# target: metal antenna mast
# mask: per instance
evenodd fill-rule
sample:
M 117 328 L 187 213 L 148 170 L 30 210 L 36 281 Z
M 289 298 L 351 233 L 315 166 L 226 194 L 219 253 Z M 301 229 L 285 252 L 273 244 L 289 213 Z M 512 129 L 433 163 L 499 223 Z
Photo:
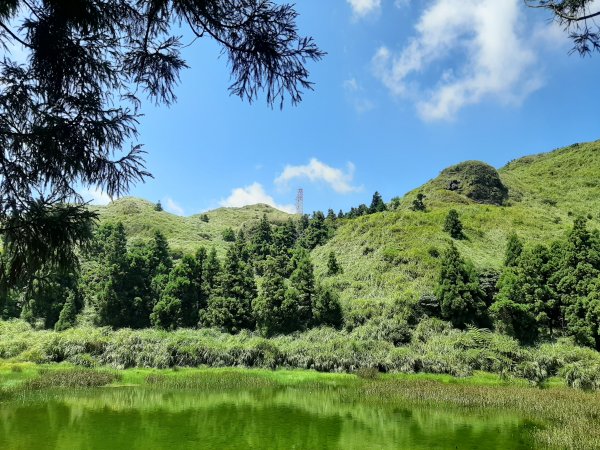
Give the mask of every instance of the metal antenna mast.
M 299 216 L 304 214 L 304 192 L 302 188 L 301 187 L 298 191 L 296 199 L 296 212 Z

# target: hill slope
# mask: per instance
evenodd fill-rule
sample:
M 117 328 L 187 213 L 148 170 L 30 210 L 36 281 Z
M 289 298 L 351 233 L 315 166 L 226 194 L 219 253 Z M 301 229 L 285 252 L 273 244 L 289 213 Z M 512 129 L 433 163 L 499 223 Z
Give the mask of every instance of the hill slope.
M 600 227 L 600 141 L 586 144 L 578 144 L 548 153 L 521 158 L 498 170 L 499 178 L 508 191 L 502 206 L 482 203 L 469 197 L 467 193 L 449 187 L 458 171 L 447 169 L 438 177 L 406 195 L 397 209 L 344 222 L 330 242 L 313 252 L 318 274 L 325 275 L 328 252 L 335 251 L 345 273 L 329 279 L 329 283 L 341 288 L 343 300 L 366 304 L 430 292 L 434 287 L 439 261 L 437 255 L 447 246 L 450 239 L 442 230 L 445 217 L 450 209 L 457 209 L 463 223 L 467 239 L 456 243 L 463 255 L 472 260 L 479 269 L 501 267 L 508 236 L 514 231 L 527 243 L 544 243 L 563 236 L 572 225 L 573 218 L 578 215 L 589 216 L 591 229 Z M 427 212 L 416 212 L 409 209 L 418 191 L 426 195 Z
M 145 200 L 129 197 L 125 197 L 102 207 L 93 207 L 98 211 L 101 222 L 122 222 L 131 242 L 149 240 L 157 229 L 163 232 L 167 238 L 173 251 L 192 253 L 201 246 L 211 247 L 215 246 L 221 255 L 228 244 L 222 238 L 223 231 L 227 228 L 237 230 L 245 225 L 250 225 L 259 221 L 265 213 L 272 223 L 282 223 L 292 216 L 284 212 L 263 204 L 259 204 L 240 208 L 222 208 L 187 217 L 178 216 L 164 211 L 155 211 L 154 204 Z M 203 220 L 203 216 L 209 217 L 207 222 Z

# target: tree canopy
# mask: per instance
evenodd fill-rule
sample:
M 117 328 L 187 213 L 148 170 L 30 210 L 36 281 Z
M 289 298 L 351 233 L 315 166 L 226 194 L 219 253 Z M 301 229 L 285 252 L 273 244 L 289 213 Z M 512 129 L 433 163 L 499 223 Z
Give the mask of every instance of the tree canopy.
M 75 2 L 32 0 L 8 0 L 0 3 L 0 44 L 9 52 L 0 63 L 0 227 L 7 258 L 2 267 L 3 278 L 13 284 L 17 279 L 29 279 L 46 266 L 67 266 L 77 264 L 73 248 L 91 238 L 90 224 L 96 216 L 84 207 L 78 188 L 93 187 L 106 192 L 111 198 L 125 193 L 132 184 L 151 176 L 144 167 L 142 144 L 137 142 L 137 126 L 141 116 L 142 95 L 153 103 L 169 105 L 176 100 L 175 89 L 182 69 L 188 67 L 182 55 L 183 49 L 205 35 L 218 43 L 227 59 L 232 76 L 231 93 L 251 102 L 264 92 L 269 105 L 301 102 L 303 90 L 312 89 L 306 62 L 320 59 L 323 55 L 312 39 L 299 35 L 296 24 L 297 14 L 292 5 L 263 0 L 162 0 L 147 2 L 128 0 L 82 0 Z M 186 32 L 189 42 L 179 35 Z M 15 58 L 24 51 L 26 58 Z
M 573 51 L 577 51 L 580 55 L 587 55 L 594 51 L 600 51 L 600 27 L 597 22 L 596 18 L 600 17 L 600 8 L 594 0 L 524 0 L 527 6 L 534 8 L 545 9 L 551 12 L 555 20 L 569 35 L 574 44 Z

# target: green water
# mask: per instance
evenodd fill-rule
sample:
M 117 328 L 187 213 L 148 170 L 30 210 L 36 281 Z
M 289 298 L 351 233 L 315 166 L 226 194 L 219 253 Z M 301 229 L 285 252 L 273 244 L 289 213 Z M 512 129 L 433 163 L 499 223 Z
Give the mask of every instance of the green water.
M 458 410 L 377 405 L 358 402 L 342 402 L 336 392 L 317 392 L 306 389 L 288 387 L 250 391 L 220 392 L 169 391 L 138 387 L 134 388 L 107 388 L 75 392 L 52 392 L 28 394 L 0 405 L 0 449 L 318 449 L 531 449 L 526 423 L 516 415 L 493 413 L 468 413 Z

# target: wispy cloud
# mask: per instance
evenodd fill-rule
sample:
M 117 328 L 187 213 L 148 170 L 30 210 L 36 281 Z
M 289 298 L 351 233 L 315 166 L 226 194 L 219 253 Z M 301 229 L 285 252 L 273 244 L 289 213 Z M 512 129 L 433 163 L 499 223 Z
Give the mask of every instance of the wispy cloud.
M 170 212 L 176 215 L 183 216 L 184 214 L 184 209 L 171 198 L 166 196 L 165 201 L 165 209 Z
M 256 182 L 248 186 L 233 189 L 229 197 L 220 201 L 220 206 L 225 207 L 240 207 L 262 203 L 262 204 L 266 204 L 283 211 L 290 213 L 294 213 L 295 209 L 294 205 L 290 205 L 278 204 L 271 195 L 268 194 L 260 183 Z
M 362 18 L 379 11 L 381 7 L 381 0 L 347 0 L 347 2 L 351 7 L 355 18 Z
M 95 205 L 106 205 L 111 202 L 111 198 L 107 194 L 97 187 L 95 188 L 90 187 L 85 189 L 81 192 L 82 197 L 86 202 L 90 202 Z
M 290 165 L 286 166 L 284 170 L 275 180 L 275 184 L 281 187 L 287 187 L 292 180 L 299 178 L 303 178 L 307 179 L 311 182 L 323 182 L 330 186 L 336 192 L 342 194 L 347 194 L 359 191 L 362 189 L 352 184 L 354 176 L 355 168 L 354 164 L 349 162 L 345 171 L 341 169 L 330 166 L 313 157 L 307 165 L 300 165 L 294 166 Z
M 537 68 L 534 44 L 522 36 L 522 14 L 520 0 L 433 0 L 420 16 L 415 28 L 416 34 L 402 50 L 397 53 L 384 46 L 377 51 L 373 59 L 375 74 L 394 95 L 407 98 L 415 103 L 419 114 L 425 120 L 446 120 L 454 118 L 457 112 L 467 105 L 478 103 L 490 97 L 505 104 L 517 104 L 542 85 L 542 79 Z M 418 77 L 423 75 L 437 79 L 433 86 L 423 89 Z
M 351 78 L 344 81 L 342 85 L 344 89 L 346 96 L 347 100 L 353 107 L 357 113 L 363 113 L 367 112 L 371 110 L 375 107 L 375 103 L 369 98 L 366 95 L 363 88 L 355 78 Z

